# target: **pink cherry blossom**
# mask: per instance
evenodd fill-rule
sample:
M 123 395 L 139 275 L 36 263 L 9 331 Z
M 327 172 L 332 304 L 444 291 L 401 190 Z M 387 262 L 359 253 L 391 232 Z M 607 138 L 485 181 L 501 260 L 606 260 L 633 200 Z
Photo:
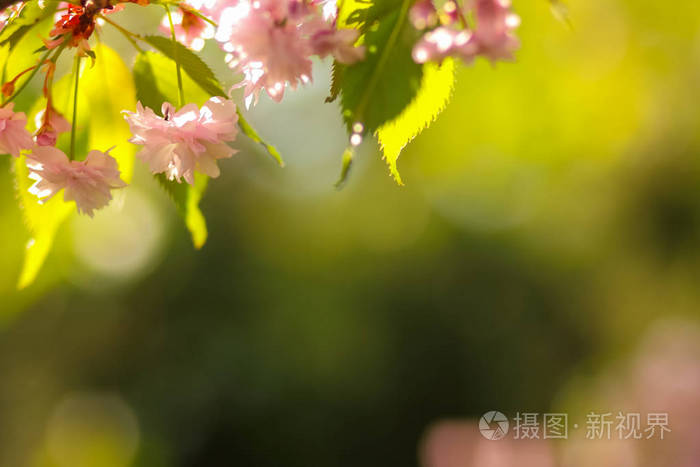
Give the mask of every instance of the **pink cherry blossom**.
M 217 8 L 217 4 L 223 3 L 214 1 L 205 2 L 200 0 L 190 0 L 172 13 L 173 24 L 177 40 L 193 50 L 200 51 L 204 46 L 206 39 L 214 38 L 215 30 L 214 26 L 193 12 L 196 11 L 209 18 L 213 21 L 217 21 L 220 14 L 220 8 Z M 164 33 L 170 35 L 171 31 L 169 19 L 166 14 L 163 18 L 160 25 L 160 30 Z
M 312 64 L 310 57 L 313 51 L 308 41 L 304 38 L 296 20 L 288 18 L 289 12 L 284 1 L 269 0 L 249 2 L 242 0 L 234 7 L 224 10 L 216 36 L 217 40 L 223 43 L 222 47 L 228 54 L 227 59 L 229 66 L 244 74 L 245 78 L 243 84 L 248 105 L 253 97 L 257 100 L 261 90 L 265 90 L 272 99 L 279 102 L 283 96 L 286 83 L 294 90 L 300 82 L 306 83 L 311 80 Z
M 509 0 L 477 0 L 475 8 L 477 23 L 477 27 L 474 33 L 474 39 L 478 46 L 478 54 L 483 55 L 493 62 L 500 60 L 512 60 L 514 51 L 518 49 L 520 43 L 513 33 L 520 23 L 519 17 L 510 11 L 511 4 Z
M 475 29 L 460 28 L 456 21 L 447 26 L 441 26 L 424 34 L 413 49 L 413 58 L 418 63 L 424 63 L 428 61 L 435 61 L 440 62 L 448 56 L 455 56 L 460 58 L 466 63 L 471 63 L 476 56 L 482 56 L 493 62 L 501 60 L 512 60 L 514 51 L 518 49 L 520 44 L 513 32 L 519 25 L 519 17 L 511 12 L 510 0 L 475 0 L 470 4 L 477 22 Z M 468 16 L 467 12 L 458 11 L 456 6 L 451 6 L 455 13 L 455 18 Z
M 106 206 L 112 198 L 110 190 L 125 187 L 126 183 L 121 179 L 116 160 L 107 153 L 95 150 L 89 152 L 86 159 L 82 161 L 69 160 L 64 152 L 52 146 L 37 146 L 27 158 L 27 166 L 30 172 L 30 178 L 36 181 L 29 191 L 38 197 L 43 204 L 57 194 L 60 190 L 64 190 L 64 201 L 75 201 L 79 213 L 83 213 L 92 217 L 95 210 Z
M 433 0 L 418 0 L 411 8 L 409 11 L 409 17 L 415 28 L 421 30 L 430 27 L 436 26 L 438 20 L 437 11 L 432 1 Z
M 478 49 L 473 40 L 473 34 L 466 30 L 461 30 L 446 26 L 441 26 L 425 34 L 419 41 L 414 48 L 412 53 L 414 60 L 418 63 L 424 63 L 430 61 L 440 62 L 449 56 L 459 56 L 463 58 L 465 62 L 470 63 Z
M 311 82 L 312 63 L 310 59 L 312 55 L 326 56 L 331 55 L 342 63 L 353 63 L 364 58 L 364 47 L 353 47 L 358 37 L 357 31 L 337 29 L 334 18 L 336 9 L 333 1 L 323 3 L 319 0 L 238 0 L 222 11 L 216 38 L 227 53 L 227 61 L 230 67 L 244 74 L 244 80 L 239 86 L 245 88 L 246 104 L 256 101 L 263 89 L 274 100 L 279 102 L 283 97 L 286 85 L 294 89 L 301 83 Z
M 0 153 L 8 153 L 15 157 L 19 156 L 21 150 L 32 148 L 34 144 L 30 134 L 26 129 L 27 120 L 26 115 L 22 112 L 13 112 L 14 103 L 10 103 L 4 107 L 0 107 Z
M 351 64 L 359 61 L 363 59 L 365 55 L 365 46 L 356 47 L 353 45 L 357 40 L 360 34 L 358 30 L 352 29 L 337 29 L 330 27 L 319 30 L 311 36 L 311 44 L 315 54 L 322 58 L 331 55 L 339 62 L 345 64 Z
M 55 146 L 58 135 L 71 130 L 71 124 L 58 112 L 52 107 L 48 107 L 48 108 L 37 113 L 35 120 L 36 126 L 39 128 L 35 134 L 36 143 L 40 146 Z
M 226 142 L 233 141 L 237 133 L 237 116 L 235 104 L 231 100 L 215 97 L 207 101 L 200 109 L 194 104 L 188 104 L 176 112 L 172 104 L 164 103 L 162 109 L 163 117 L 157 116 L 152 109 L 143 107 L 139 101 L 136 112 L 123 112 L 134 136 L 128 141 L 144 147 L 137 155 L 142 161 L 148 164 L 152 173 L 164 173 L 170 179 L 180 182 L 182 177 L 190 184 L 194 184 L 194 175 L 195 171 L 217 178 L 220 173 L 217 163 L 218 159 L 231 157 L 235 152 Z

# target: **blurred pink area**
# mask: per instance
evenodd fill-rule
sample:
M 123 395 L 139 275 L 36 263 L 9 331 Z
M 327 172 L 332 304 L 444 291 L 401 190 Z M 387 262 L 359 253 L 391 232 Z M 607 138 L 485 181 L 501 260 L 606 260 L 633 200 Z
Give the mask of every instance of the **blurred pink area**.
M 693 322 L 660 322 L 652 327 L 635 351 L 618 366 L 598 378 L 595 384 L 579 388 L 581 403 L 594 406 L 582 408 L 590 412 L 609 412 L 612 420 L 610 439 L 587 439 L 586 414 L 569 414 L 570 432 L 567 440 L 514 440 L 512 429 L 503 439 L 492 441 L 482 436 L 475 420 L 452 420 L 438 421 L 428 428 L 419 447 L 419 455 L 422 467 L 661 467 L 669 466 L 690 467 L 700 466 L 700 342 L 700 329 Z M 625 439 L 616 430 L 617 414 L 640 414 L 641 426 L 639 439 Z M 646 417 L 650 414 L 668 414 L 668 431 L 661 440 L 659 429 L 650 433 Z
M 551 467 L 555 465 L 551 446 L 547 441 L 537 440 L 516 440 L 508 438 L 493 441 L 484 438 L 481 434 L 475 421 L 439 421 L 428 429 L 420 447 L 420 458 L 422 467 L 505 467 L 515 466 L 530 467 Z

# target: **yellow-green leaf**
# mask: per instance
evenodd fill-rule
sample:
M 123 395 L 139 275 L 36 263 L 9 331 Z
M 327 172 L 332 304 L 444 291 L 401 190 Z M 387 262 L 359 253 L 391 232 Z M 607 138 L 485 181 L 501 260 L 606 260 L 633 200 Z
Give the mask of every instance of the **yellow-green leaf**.
M 415 98 L 397 117 L 381 126 L 376 133 L 383 152 L 383 156 L 389 166 L 390 172 L 399 185 L 403 185 L 397 166 L 397 160 L 403 148 L 434 121 L 450 100 L 454 84 L 454 63 L 451 59 L 447 59 L 440 65 L 429 63 L 425 64 L 420 88 Z
M 19 201 L 23 209 L 24 218 L 31 236 L 26 248 L 24 260 L 17 286 L 20 290 L 33 283 L 53 245 L 55 234 L 60 226 L 74 209 L 74 205 L 64 202 L 62 196 L 58 195 L 43 205 L 39 204 L 37 198 L 28 191 L 33 181 L 29 179 L 24 155 L 15 161 L 15 167 L 16 187 Z
M 130 110 L 136 107 L 135 89 L 132 75 L 130 70 L 116 51 L 103 44 L 99 44 L 94 48 L 97 58 L 94 66 L 90 66 L 89 60 L 84 60 L 85 64 L 81 77 L 79 95 L 80 102 L 87 104 L 89 109 L 88 122 L 88 150 L 96 149 L 104 152 L 114 146 L 109 154 L 117 160 L 123 181 L 130 182 L 133 173 L 134 157 L 137 148 L 127 141 L 131 136 L 130 128 L 120 112 L 123 110 Z M 77 155 L 77 159 L 83 159 L 86 155 Z
M 338 5 L 337 20 L 336 20 L 338 28 L 349 27 L 353 23 L 357 22 L 357 18 L 352 18 L 353 13 L 360 12 L 370 7 L 372 3 L 368 1 L 356 0 L 339 0 Z
M 200 209 L 199 204 L 208 183 L 209 177 L 199 173 L 195 173 L 195 182 L 194 186 L 187 190 L 186 208 L 186 212 L 184 213 L 186 225 L 191 234 L 192 240 L 195 248 L 200 250 L 206 242 L 208 234 L 205 219 Z

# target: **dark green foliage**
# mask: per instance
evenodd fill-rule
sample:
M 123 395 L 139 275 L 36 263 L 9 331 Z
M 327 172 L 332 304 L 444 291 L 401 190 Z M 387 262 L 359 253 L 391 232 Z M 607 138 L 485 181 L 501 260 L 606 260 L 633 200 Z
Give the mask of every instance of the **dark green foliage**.
M 407 15 L 411 2 L 407 0 L 400 2 L 391 0 L 378 3 L 367 9 L 363 9 L 359 20 L 364 21 L 362 28 L 366 30 L 364 41 L 367 53 L 365 60 L 344 68 L 341 87 L 343 117 L 349 129 L 356 122 L 362 123 L 365 131 L 372 133 L 384 123 L 399 115 L 415 96 L 420 86 L 422 74 L 422 67 L 414 62 L 411 55 L 412 48 L 419 34 L 408 20 Z
M 138 55 L 133 67 L 134 80 L 136 85 L 136 90 L 137 100 L 141 102 L 144 106 L 149 107 L 156 112 L 160 112 L 160 106 L 168 99 L 160 90 L 157 83 L 157 79 L 153 63 L 153 58 L 150 53 L 143 53 Z

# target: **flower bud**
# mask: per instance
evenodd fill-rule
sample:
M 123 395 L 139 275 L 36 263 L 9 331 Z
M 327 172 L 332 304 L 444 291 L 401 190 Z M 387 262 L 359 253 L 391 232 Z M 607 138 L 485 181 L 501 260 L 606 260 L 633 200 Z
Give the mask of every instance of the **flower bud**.
M 10 97 L 14 92 L 15 88 L 14 81 L 9 81 L 11 82 L 4 83 L 2 86 L 2 94 L 6 97 Z
M 438 19 L 436 10 L 431 0 L 418 0 L 411 8 L 409 12 L 409 16 L 412 23 L 416 29 L 422 30 L 436 25 Z

